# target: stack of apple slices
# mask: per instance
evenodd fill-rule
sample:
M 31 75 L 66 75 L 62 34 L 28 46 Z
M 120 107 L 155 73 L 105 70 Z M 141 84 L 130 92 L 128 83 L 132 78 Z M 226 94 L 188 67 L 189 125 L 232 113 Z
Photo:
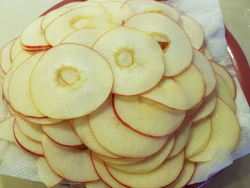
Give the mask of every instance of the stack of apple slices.
M 185 186 L 196 172 L 195 164 L 212 161 L 215 151 L 222 149 L 232 152 L 238 144 L 240 137 L 240 127 L 235 113 L 236 109 L 235 101 L 236 89 L 233 79 L 223 67 L 213 61 L 205 45 L 202 27 L 196 21 L 165 4 L 155 1 L 139 0 L 100 1 L 91 0 L 73 2 L 55 9 L 31 22 L 22 32 L 20 36 L 4 46 L 0 55 L 0 75 L 2 87 L 1 112 L 5 115 L 0 123 L 0 138 L 16 144 L 25 150 L 37 157 L 37 165 L 40 178 L 48 187 L 52 187 L 64 179 L 72 182 L 85 183 L 87 187 L 130 187 L 145 188 L 160 187 L 177 188 Z

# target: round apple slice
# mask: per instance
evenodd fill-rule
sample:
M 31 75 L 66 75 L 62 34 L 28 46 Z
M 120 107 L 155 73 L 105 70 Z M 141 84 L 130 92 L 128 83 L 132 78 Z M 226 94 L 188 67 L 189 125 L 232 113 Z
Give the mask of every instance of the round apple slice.
M 113 93 L 124 95 L 136 95 L 144 92 L 152 88 L 159 82 L 162 77 L 164 70 L 164 62 L 161 48 L 155 40 L 151 36 L 146 33 L 133 28 L 125 27 L 118 27 L 109 31 L 99 38 L 94 45 L 93 48 L 99 52 L 107 59 L 110 64 L 113 71 L 114 77 L 114 82 Z
M 31 96 L 37 109 L 48 117 L 58 119 L 69 119 L 82 116 L 90 113 L 99 107 L 107 98 L 112 90 L 113 82 L 113 75 L 110 67 L 107 61 L 97 52 L 85 46 L 77 44 L 61 44 L 47 51 L 38 62 L 34 68 L 30 80 L 30 86 Z M 47 76 L 44 76 L 45 72 Z
M 69 147 L 75 146 L 79 146 L 83 145 L 83 143 L 78 136 L 71 126 L 69 122 L 70 121 L 62 121 L 62 122 L 52 125 L 44 125 L 43 124 L 42 129 L 47 136 L 53 141 L 60 145 L 67 146 L 71 146 Z
M 202 75 L 198 69 L 192 64 L 184 71 L 184 72 L 176 76 L 171 78 L 167 78 L 165 77 L 151 90 L 143 94 L 142 95 L 142 96 L 160 103 L 165 105 L 171 108 L 176 109 L 183 110 L 187 110 L 198 104 L 201 101 L 205 91 L 205 84 Z
M 101 30 L 106 31 L 112 28 L 114 26 L 113 25 L 110 21 L 109 17 L 106 13 L 105 9 L 103 7 L 99 6 L 83 6 L 85 7 L 80 7 L 72 10 L 55 19 L 46 27 L 45 32 L 45 37 L 48 42 L 53 46 L 54 46 L 60 43 L 66 36 L 75 31 L 82 29 L 89 29 L 89 28 Z
M 155 153 L 160 150 L 168 138 L 167 136 L 159 138 L 155 138 L 149 137 L 139 134 L 127 127 L 118 120 L 113 110 L 112 105 L 112 99 L 110 96 L 102 106 L 95 111 L 89 115 L 89 120 L 90 128 L 94 136 L 101 145 L 108 150 L 116 154 L 121 156 L 135 158 L 139 158 L 149 156 Z
M 13 72 L 11 77 L 9 81 L 8 91 L 9 101 L 13 108 L 20 113 L 26 116 L 37 117 L 44 117 L 44 115 L 38 111 L 36 107 L 35 107 L 31 97 L 29 88 L 30 86 L 29 82 L 30 76 L 34 67 L 38 61 L 44 53 L 42 52 L 30 57 L 26 60 Z
M 97 181 L 99 178 L 94 169 L 93 165 L 91 161 L 90 152 L 87 148 L 87 150 L 82 150 L 75 148 L 62 146 L 57 144 L 51 140 L 46 136 L 44 136 L 42 142 L 42 147 L 44 152 L 44 156 L 48 164 L 53 171 L 61 177 L 62 177 L 67 180 L 69 180 L 75 182 L 88 182 Z
M 192 50 L 192 46 L 190 40 L 184 30 L 176 23 L 168 17 L 161 14 L 153 13 L 141 13 L 131 17 L 125 22 L 124 26 L 132 27 L 146 32 L 152 36 L 156 41 L 168 43 L 166 47 L 163 51 L 165 63 L 165 69 L 164 76 L 174 76 L 180 73 L 186 69 L 191 63 L 193 54 Z
M 138 96 L 130 96 L 128 97 L 124 96 L 114 95 L 113 100 L 113 107 L 116 114 L 119 119 L 127 126 L 133 130 L 137 132 L 146 136 L 153 137 L 160 137 L 168 135 L 176 130 L 180 126 L 183 121 L 185 117 L 185 111 L 175 110 L 171 109 L 164 105 L 158 103 L 154 101 Z

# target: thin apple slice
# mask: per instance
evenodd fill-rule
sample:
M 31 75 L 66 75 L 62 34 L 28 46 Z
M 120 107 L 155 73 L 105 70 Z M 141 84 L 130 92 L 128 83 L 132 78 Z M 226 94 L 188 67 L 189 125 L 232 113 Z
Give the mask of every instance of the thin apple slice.
M 144 160 L 148 158 L 149 157 L 137 158 L 130 158 L 126 157 L 118 158 L 113 158 L 98 154 L 97 154 L 101 159 L 107 163 L 111 164 L 120 165 L 128 165 L 137 163 Z
M 163 187 L 168 185 L 178 178 L 183 168 L 184 162 L 184 153 L 183 151 L 179 153 L 179 154 L 172 158 L 164 161 L 159 167 L 151 171 L 144 173 L 130 173 L 119 170 L 107 164 L 106 165 L 107 168 L 112 177 L 117 181 L 122 184 L 128 187 Z
M 3 90 L 2 89 L 3 95 L 3 96 L 9 103 L 9 95 L 8 91 L 9 85 L 9 81 L 12 75 L 12 71 L 10 69 L 6 74 L 4 78 L 2 86 Z
M 193 47 L 198 50 L 201 49 L 202 46 L 204 42 L 204 34 L 202 26 L 195 20 L 192 18 L 186 15 L 181 15 L 179 23 L 180 25 L 185 31 L 189 37 L 191 41 Z
M 0 52 L 0 66 L 4 73 L 6 74 L 9 70 L 11 66 L 12 62 L 11 57 L 10 59 L 10 54 L 11 48 L 15 40 L 12 40 L 3 47 Z
M 28 121 L 27 120 L 24 116 L 17 114 L 15 115 L 16 121 L 16 122 L 21 130 L 24 134 L 25 135 L 30 138 L 37 141 L 41 142 L 42 136 L 43 136 L 43 132 L 41 126 L 37 124 L 32 123 Z
M 26 60 L 31 57 L 31 56 L 35 54 L 35 52 L 28 52 L 24 50 L 21 50 L 16 56 L 12 62 L 11 71 L 14 72 L 16 68 Z
M 176 130 L 175 135 L 175 142 L 173 147 L 169 155 L 168 154 L 168 158 L 171 158 L 175 156 L 180 152 L 181 152 L 187 143 L 190 133 L 191 129 L 191 125 L 192 125 L 190 121 L 191 120 L 185 120 L 178 130 Z
M 87 188 L 110 188 L 104 181 L 100 180 L 93 182 L 85 183 L 86 187 Z
M 223 79 L 227 84 L 229 87 L 230 91 L 232 94 L 235 100 L 236 96 L 236 86 L 234 81 L 230 73 L 221 65 L 220 65 L 217 63 L 213 61 L 211 61 L 213 67 L 216 73 L 222 77 L 220 78 L 224 78 Z
M 116 154 L 121 156 L 135 158 L 139 158 L 149 156 L 155 153 L 160 150 L 168 138 L 167 136 L 159 138 L 155 138 L 149 137 L 139 134 L 127 127 L 119 121 L 114 112 L 112 106 L 112 99 L 110 96 L 105 102 L 102 106 L 95 111 L 89 115 L 89 120 L 90 128 L 94 136 L 101 145 L 108 150 Z
M 100 6 L 84 6 L 72 10 L 62 15 L 55 19 L 46 27 L 45 32 L 45 37 L 47 41 L 48 41 L 50 45 L 54 46 L 60 43 L 66 36 L 75 31 L 82 29 L 87 29 L 91 28 L 104 31 L 104 32 L 112 28 L 114 26 L 113 25 L 110 21 L 108 16 L 106 13 L 104 8 Z
M 217 101 L 215 109 L 211 115 L 212 129 L 212 133 L 208 143 L 204 150 L 196 155 L 192 156 L 194 157 L 189 158 L 190 161 L 199 162 L 206 162 L 212 160 L 215 152 L 221 150 L 225 150 L 228 152 L 232 152 L 238 144 L 240 136 L 240 128 L 238 120 L 236 116 L 236 115 L 224 101 L 217 97 Z
M 78 136 L 71 126 L 69 122 L 70 121 L 63 121 L 56 124 L 50 125 L 44 125 L 43 124 L 42 129 L 44 132 L 50 139 L 58 144 L 65 146 L 71 146 L 69 147 L 75 146 L 79 146 L 83 145 L 83 143 Z
M 192 121 L 195 122 L 199 121 L 200 120 L 205 118 L 211 114 L 214 109 L 216 105 L 216 100 L 217 98 L 215 92 L 212 92 L 204 101 L 201 107 L 197 113 L 192 117 Z
M 146 32 L 149 34 L 159 42 L 170 42 L 167 46 L 163 51 L 165 63 L 165 67 L 164 76 L 174 76 L 180 73 L 186 69 L 191 63 L 193 54 L 192 50 L 192 46 L 190 40 L 184 30 L 176 23 L 168 17 L 161 14 L 153 13 L 141 13 L 143 14 L 138 14 L 131 17 L 127 20 L 124 25 L 128 27 L 132 27 Z M 134 2 L 140 2 L 139 0 Z M 130 1 L 133 2 L 135 1 Z
M 41 23 L 43 19 L 43 16 L 41 16 L 31 22 L 25 27 L 20 36 L 20 40 L 21 44 L 22 45 L 26 48 L 30 49 L 39 47 L 40 48 L 46 47 L 50 47 L 50 44 L 46 41 L 44 36 L 44 32 L 41 28 Z
M 123 4 L 126 4 L 131 7 L 132 11 L 133 9 L 134 14 L 151 12 L 155 13 L 162 14 L 172 19 L 173 21 L 178 22 L 180 18 L 180 13 L 175 9 L 168 5 L 161 2 L 144 0 L 128 0 Z
M 32 71 L 38 61 L 42 56 L 44 53 L 42 52 L 32 56 L 26 60 L 13 72 L 8 85 L 8 91 L 9 101 L 13 108 L 20 113 L 26 116 L 37 117 L 44 117 L 44 115 L 38 111 L 33 102 L 30 93 L 30 86 L 29 82 Z
M 126 187 L 119 183 L 111 176 L 106 167 L 104 161 L 99 158 L 97 154 L 92 151 L 91 152 L 91 156 L 92 162 L 96 172 L 102 181 L 108 185 L 108 186 L 118 188 L 126 188 Z
M 144 92 L 150 89 L 156 85 L 160 80 L 162 76 L 165 69 L 164 66 L 164 62 L 161 48 L 158 44 L 154 39 L 144 32 L 132 28 L 126 27 L 118 27 L 109 31 L 99 38 L 94 45 L 93 48 L 102 54 L 107 60 L 110 64 L 113 71 L 114 77 L 114 82 L 113 93 L 124 95 L 136 95 Z
M 168 135 L 172 133 L 180 126 L 183 121 L 185 117 L 185 111 L 174 110 L 167 107 L 166 106 L 151 100 L 138 96 L 128 96 L 130 97 L 124 96 L 114 95 L 113 100 L 113 107 L 117 118 L 121 120 L 124 124 L 133 130 L 137 132 L 146 136 L 153 137 L 160 137 Z
M 234 100 L 234 97 L 230 91 L 230 88 L 229 87 L 223 78 L 217 74 L 216 75 L 217 84 L 215 89 L 216 95 L 226 102 L 231 109 L 235 112 L 236 112 L 236 104 Z
M 203 53 L 210 61 L 211 62 L 213 60 L 211 52 L 205 47 L 204 51 L 203 49 Z
M 47 51 L 38 62 L 34 68 L 30 78 L 30 87 L 31 97 L 35 105 L 40 112 L 51 118 L 60 119 L 69 119 L 82 116 L 88 114 L 96 109 L 104 102 L 111 92 L 113 84 L 113 75 L 110 67 L 107 61 L 97 52 L 85 46 L 77 44 L 61 44 Z M 54 55 L 56 54 L 61 54 L 60 56 Z M 46 71 L 46 76 L 43 75 Z
M 166 187 L 167 188 L 176 188 L 185 187 L 191 179 L 192 178 L 195 171 L 196 167 L 195 163 L 187 161 L 185 161 L 184 164 L 182 171 L 178 178 L 171 184 Z
M 43 183 L 48 187 L 52 187 L 56 185 L 63 180 L 63 178 L 58 176 L 55 172 L 52 171 L 47 162 L 45 158 L 43 157 L 39 157 L 36 162 L 37 167 L 38 171 L 38 174 Z
M 98 180 L 99 178 L 94 169 L 90 156 L 90 152 L 87 148 L 87 150 L 81 150 L 76 148 L 70 147 L 65 147 L 57 144 L 51 140 L 46 136 L 44 136 L 42 142 L 42 147 L 44 152 L 44 156 L 48 164 L 53 171 L 61 177 L 62 177 L 67 180 L 69 180 L 75 182 L 90 182 Z
M 198 113 L 202 106 L 205 100 L 206 99 L 204 99 L 199 102 L 201 103 L 199 103 L 193 107 L 187 110 L 186 109 L 186 114 L 185 119 L 191 118 L 192 117 L 196 114 Z
M 1 99 L 0 102 L 0 122 L 8 118 L 9 117 L 8 110 L 8 104 L 6 100 L 5 99 Z
M 13 61 L 18 54 L 23 50 L 20 40 L 20 36 L 18 36 L 15 40 L 10 50 L 10 57 L 12 61 Z
M 193 107 L 198 104 L 202 100 L 205 90 L 205 83 L 204 83 L 202 75 L 198 69 L 192 64 L 184 71 L 184 72 L 179 75 L 175 76 L 176 77 L 168 78 L 164 77 L 157 85 L 155 88 L 141 95 L 144 97 L 155 101 L 165 105 L 171 108 L 176 109 L 183 110 L 187 110 Z
M 207 145 L 209 141 L 212 131 L 212 126 L 210 117 L 208 117 L 204 119 L 195 123 L 192 123 L 190 134 L 186 145 L 185 148 L 185 152 L 186 158 L 189 158 L 201 152 Z
M 26 117 L 28 116 L 24 117 L 30 122 L 35 124 L 44 125 L 52 125 L 63 121 L 63 119 L 56 119 L 45 117 L 41 118 L 33 117 Z
M 13 127 L 13 131 L 15 139 L 18 145 L 26 151 L 31 154 L 39 156 L 43 156 L 43 151 L 42 147 L 41 142 L 36 141 L 32 139 L 31 139 L 25 135 L 24 134 L 19 127 L 17 123 L 14 123 Z
M 143 161 L 128 165 L 117 165 L 109 163 L 109 165 L 115 168 L 126 172 L 133 173 L 145 173 L 157 168 L 158 167 L 161 165 L 168 156 L 174 144 L 175 138 L 174 134 L 172 135 L 171 135 L 165 144 L 159 151 Z
M 72 125 L 77 134 L 82 141 L 88 148 L 97 153 L 100 155 L 107 156 L 105 157 L 112 158 L 121 158 L 123 157 L 114 154 L 107 150 L 102 146 L 99 143 L 93 135 L 90 128 L 87 116 L 82 116 L 84 117 L 74 118 L 73 121 Z
M 13 126 L 15 121 L 15 117 L 14 116 L 10 116 L 12 117 L 7 118 L 4 120 L 0 122 L 0 129 L 1 127 L 0 135 L 0 139 L 5 140 L 10 142 L 15 143 L 15 138 L 13 134 Z
M 193 63 L 200 71 L 201 72 L 205 82 L 206 88 L 205 87 L 205 92 L 203 97 L 206 97 L 211 94 L 211 92 L 215 89 L 216 83 L 216 77 L 215 72 L 210 62 L 200 51 L 193 49 L 193 57 L 192 61 Z

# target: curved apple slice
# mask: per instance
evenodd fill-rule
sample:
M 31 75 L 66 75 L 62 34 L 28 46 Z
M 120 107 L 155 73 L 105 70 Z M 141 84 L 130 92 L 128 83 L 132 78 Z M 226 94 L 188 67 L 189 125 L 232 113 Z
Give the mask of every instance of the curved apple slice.
M 0 129 L 1 127 L 0 135 L 0 139 L 5 140 L 10 142 L 15 143 L 15 138 L 13 134 L 13 128 L 15 121 L 15 116 L 9 116 L 11 117 L 7 118 L 4 120 L 0 122 Z
M 185 31 L 189 37 L 191 41 L 193 47 L 198 50 L 201 49 L 202 46 L 204 42 L 204 34 L 202 26 L 195 20 L 192 18 L 186 15 L 181 15 L 179 23 L 180 25 Z
M 20 40 L 20 36 L 18 36 L 15 40 L 10 50 L 10 57 L 12 61 L 13 61 L 18 54 L 23 50 Z
M 44 156 L 48 164 L 53 171 L 61 177 L 62 177 L 67 180 L 69 180 L 75 182 L 90 182 L 98 180 L 99 178 L 94 169 L 90 156 L 90 152 L 87 148 L 87 150 L 82 150 L 75 148 L 62 146 L 57 144 L 51 140 L 46 136 L 44 136 L 42 142 L 42 147 L 44 152 Z
M 146 13 L 151 12 L 161 14 L 166 16 L 172 19 L 173 21 L 178 22 L 180 15 L 178 11 L 170 6 L 166 4 L 159 2 L 155 1 L 151 1 L 145 0 L 147 1 L 139 0 L 128 0 L 123 4 L 130 6 L 134 13 L 135 14 L 142 13 Z
M 30 89 L 29 80 L 33 69 L 38 61 L 44 53 L 40 53 L 33 56 L 32 56 L 26 60 L 13 72 L 8 85 L 8 91 L 9 101 L 13 108 L 20 113 L 27 116 L 38 117 L 44 117 L 44 115 L 38 111 L 36 107 L 35 107 L 31 97 L 29 87 Z
M 187 110 L 198 104 L 201 101 L 205 91 L 205 84 L 202 75 L 198 69 L 192 64 L 184 71 L 184 72 L 174 77 L 168 78 L 165 77 L 151 90 L 142 94 L 143 97 L 154 100 L 155 101 L 165 105 L 171 108 L 181 110 Z
M 11 48 L 15 40 L 12 40 L 3 47 L 0 52 L 0 66 L 3 72 L 6 74 L 10 68 L 12 64 L 12 59 L 11 61 L 10 54 Z
M 139 158 L 148 156 L 153 154 L 160 150 L 168 138 L 169 137 L 153 138 L 144 136 L 130 129 L 120 122 L 117 118 L 113 110 L 112 105 L 112 99 L 110 96 L 102 106 L 95 111 L 89 115 L 89 120 L 90 128 L 94 136 L 101 145 L 105 148 L 111 152 L 121 156 L 135 158 Z
M 213 58 L 212 59 L 212 55 L 211 52 L 206 48 L 208 47 L 204 47 L 203 53 L 207 58 L 208 59 L 209 59 L 211 63 L 213 62 L 211 62 Z M 213 68 L 214 68 L 214 67 L 213 66 Z
M 72 10 L 55 19 L 46 27 L 45 32 L 45 37 L 49 44 L 53 46 L 54 46 L 60 43 L 66 36 L 75 31 L 82 29 L 88 29 L 90 28 L 104 31 L 104 32 L 112 28 L 114 26 L 113 25 L 110 21 L 108 16 L 104 8 L 100 6 L 84 6 Z
M 26 49 L 41 48 L 45 48 L 43 47 L 49 48 L 50 46 L 50 45 L 46 40 L 44 36 L 44 32 L 41 28 L 41 23 L 43 19 L 43 16 L 41 16 L 34 20 L 25 27 L 20 36 L 20 41 L 22 46 L 23 45 Z
M 109 165 L 115 168 L 126 172 L 135 173 L 145 173 L 150 171 L 160 166 L 168 156 L 174 144 L 175 139 L 175 135 L 171 135 L 165 144 L 159 151 L 148 158 L 144 160 L 133 164 L 123 165 L 117 165 L 109 163 Z
M 192 123 L 190 134 L 186 145 L 185 148 L 186 159 L 187 158 L 189 158 L 199 153 L 205 148 L 209 141 L 212 131 L 212 126 L 210 117 L 208 117 L 204 119 L 195 123 Z
M 36 141 L 30 138 L 25 135 L 24 134 L 19 127 L 17 123 L 14 123 L 13 127 L 13 131 L 15 139 L 18 145 L 26 151 L 32 154 L 39 156 L 43 156 L 44 154 L 42 147 L 42 146 L 41 142 Z
M 236 96 L 236 91 L 237 91 L 235 83 L 230 73 L 221 65 L 220 65 L 217 63 L 213 61 L 210 61 L 213 67 L 215 72 L 223 78 L 223 79 L 227 84 L 229 87 L 230 91 L 234 98 L 235 100 Z
M 123 157 L 114 154 L 102 147 L 93 135 L 90 128 L 87 116 L 82 116 L 84 117 L 74 118 L 73 121 L 72 125 L 77 134 L 82 141 L 88 148 L 97 153 L 100 155 L 106 156 L 108 158 L 121 158 Z
M 44 125 L 43 124 L 42 129 L 47 136 L 53 141 L 60 145 L 66 146 L 70 146 L 70 147 L 74 146 L 78 146 L 83 145 L 83 143 L 78 136 L 71 126 L 69 122 L 70 121 L 63 121 L 56 124 L 50 125 Z
M 232 152 L 238 144 L 240 136 L 240 128 L 238 120 L 236 116 L 236 115 L 224 101 L 217 97 L 217 101 L 215 109 L 211 115 L 212 129 L 212 133 L 208 143 L 206 147 L 199 153 L 189 158 L 190 161 L 199 162 L 206 162 L 212 160 L 216 150 L 221 149 L 225 150 L 228 152 Z
M 165 62 L 165 67 L 164 76 L 174 76 L 180 73 L 186 69 L 191 63 L 193 54 L 192 50 L 192 46 L 190 40 L 184 30 L 176 23 L 168 17 L 161 14 L 153 13 L 141 13 L 143 14 L 138 14 L 131 17 L 125 22 L 124 26 L 135 28 L 146 32 L 152 36 L 156 41 L 169 43 L 163 51 L 164 58 Z
M 113 107 L 117 118 L 121 120 L 124 124 L 136 132 L 146 136 L 153 137 L 160 137 L 168 135 L 175 131 L 179 127 L 183 121 L 185 117 L 185 111 L 180 111 L 171 109 L 163 105 L 151 100 L 138 96 L 130 96 L 128 97 L 124 96 L 114 95 L 113 100 Z
M 152 88 L 159 82 L 162 77 L 164 70 L 164 62 L 161 48 L 158 44 L 154 39 L 144 32 L 132 28 L 126 27 L 118 27 L 111 30 L 106 33 L 97 40 L 93 47 L 96 50 L 104 56 L 110 64 L 113 71 L 114 77 L 114 82 L 113 93 L 124 95 L 136 95 L 144 92 Z
M 46 117 L 39 118 L 33 117 L 25 117 L 28 121 L 35 124 L 44 125 L 52 125 L 63 121 L 63 119 L 54 119 Z
M 32 123 L 25 119 L 25 117 L 23 117 L 20 115 L 16 114 L 15 119 L 16 117 L 16 122 L 24 134 L 25 135 L 30 138 L 37 141 L 41 142 L 42 136 L 43 136 L 43 132 L 41 126 L 37 124 Z
M 127 165 L 134 164 L 138 162 L 142 161 L 148 158 L 149 157 L 137 158 L 130 158 L 126 157 L 120 158 L 112 158 L 108 157 L 98 154 L 97 154 L 103 161 L 110 164 L 121 165 Z
M 12 75 L 12 71 L 10 69 L 6 74 L 3 80 L 2 88 L 3 96 L 9 103 L 9 94 L 8 90 L 9 86 L 9 82 Z
M 184 153 L 183 151 L 179 153 L 179 154 L 172 158 L 164 161 L 159 167 L 155 169 L 145 173 L 132 173 L 126 172 L 116 169 L 110 165 L 106 164 L 106 166 L 109 172 L 114 179 L 120 183 L 128 187 L 162 187 L 166 186 L 170 184 L 176 179 L 177 179 L 183 168 L 185 156 L 184 158 Z
M 16 56 L 12 62 L 11 71 L 14 72 L 16 68 L 26 60 L 31 57 L 31 56 L 35 54 L 35 52 L 30 52 L 23 50 L 21 50 Z
M 97 52 L 85 46 L 77 44 L 61 44 L 52 48 L 46 52 L 38 62 L 34 68 L 30 78 L 30 84 L 31 97 L 33 100 L 35 105 L 40 112 L 51 118 L 60 119 L 69 119 L 82 116 L 88 114 L 98 108 L 107 98 L 112 90 L 113 82 L 113 75 L 110 67 L 107 61 Z M 60 54 L 60 56 L 54 55 L 56 54 Z M 46 71 L 46 76 L 43 75 Z
M 215 89 L 216 83 L 216 79 L 215 72 L 210 62 L 200 51 L 193 49 L 193 57 L 192 61 L 193 63 L 200 71 L 201 72 L 205 82 L 206 88 L 205 87 L 205 92 L 203 97 L 206 97 L 211 94 L 211 92 Z

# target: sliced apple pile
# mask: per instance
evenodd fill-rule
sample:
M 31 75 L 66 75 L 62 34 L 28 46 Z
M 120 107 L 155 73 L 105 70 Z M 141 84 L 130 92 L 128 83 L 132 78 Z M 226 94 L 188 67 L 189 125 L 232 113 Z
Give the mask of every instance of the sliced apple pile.
M 236 91 L 235 83 L 227 70 L 215 62 L 206 47 L 202 28 L 196 21 L 164 3 L 148 0 L 128 0 L 110 1 L 91 0 L 87 1 L 75 1 L 55 9 L 31 22 L 16 39 L 12 40 L 2 48 L 0 55 L 0 79 L 2 84 L 0 109 L 2 113 L 0 125 L 0 138 L 18 145 L 23 149 L 37 157 L 38 172 L 41 179 L 49 188 L 64 180 L 86 184 L 88 188 L 111 187 L 119 188 L 130 187 L 146 188 L 159 187 L 179 188 L 188 184 L 196 170 L 196 164 L 213 160 L 214 154 L 221 149 L 232 152 L 238 144 L 240 137 L 240 126 L 235 113 L 237 107 L 235 103 Z

